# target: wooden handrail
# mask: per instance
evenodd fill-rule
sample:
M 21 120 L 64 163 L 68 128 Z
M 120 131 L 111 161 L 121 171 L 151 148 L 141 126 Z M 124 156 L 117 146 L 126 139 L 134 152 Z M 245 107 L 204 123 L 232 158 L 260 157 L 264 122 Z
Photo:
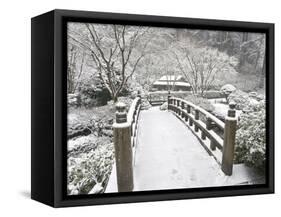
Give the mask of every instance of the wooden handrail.
M 140 110 L 141 106 L 141 98 L 142 97 L 138 96 L 133 101 L 129 109 L 127 116 L 127 121 L 131 126 L 131 145 L 134 147 L 136 144 L 136 139 L 137 123 Z
M 139 96 L 135 98 L 131 104 L 131 105 L 128 111 L 127 116 L 127 121 L 130 123 L 134 122 L 133 121 L 134 115 L 135 115 L 135 111 L 138 110 L 138 106 L 139 108 L 141 98 Z
M 205 115 L 206 119 L 207 117 L 211 118 L 214 123 L 222 130 L 223 130 L 225 126 L 224 122 L 219 119 L 207 111 L 200 107 L 195 105 L 195 104 L 192 103 L 183 99 L 174 97 L 169 98 L 172 99 L 178 100 L 185 103 L 185 104 L 189 105 L 195 110 L 197 109 L 201 114 Z
M 186 122 L 189 127 L 199 139 L 200 141 L 208 151 L 210 153 L 218 148 L 222 153 L 221 167 L 223 172 L 227 175 L 231 175 L 232 173 L 234 153 L 235 139 L 237 120 L 234 103 L 230 103 L 229 107 L 228 114 L 225 119 L 225 123 L 220 120 L 210 113 L 202 108 L 190 102 L 180 98 L 172 97 L 169 94 L 168 99 L 168 109 L 174 112 L 182 121 Z M 224 132 L 224 135 L 222 139 L 213 129 L 214 125 Z M 210 141 L 210 151 L 205 145 L 206 136 Z M 202 117 L 200 121 L 200 114 L 205 116 L 206 123 L 202 119 Z M 201 136 L 198 136 L 199 130 L 201 131 Z M 191 107 L 194 111 L 192 114 Z

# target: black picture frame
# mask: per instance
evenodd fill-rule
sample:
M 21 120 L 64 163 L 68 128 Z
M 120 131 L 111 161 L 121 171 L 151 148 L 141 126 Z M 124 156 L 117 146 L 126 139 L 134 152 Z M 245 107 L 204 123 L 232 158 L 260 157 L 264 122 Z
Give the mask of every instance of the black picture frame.
M 32 119 L 31 170 L 32 174 L 31 181 L 31 198 L 54 207 L 61 207 L 135 202 L 168 200 L 198 198 L 261 194 L 274 193 L 274 23 L 263 23 L 185 18 L 109 13 L 63 10 L 54 10 L 45 14 L 32 18 L 31 40 L 32 62 L 31 66 L 32 72 L 32 106 Z M 267 155 L 266 184 L 257 185 L 237 186 L 174 190 L 158 190 L 146 192 L 112 193 L 93 195 L 66 196 L 66 159 L 67 111 L 66 78 L 66 25 L 68 21 L 92 22 L 118 24 L 125 24 L 151 26 L 197 29 L 220 30 L 247 32 L 260 32 L 266 34 L 266 97 Z

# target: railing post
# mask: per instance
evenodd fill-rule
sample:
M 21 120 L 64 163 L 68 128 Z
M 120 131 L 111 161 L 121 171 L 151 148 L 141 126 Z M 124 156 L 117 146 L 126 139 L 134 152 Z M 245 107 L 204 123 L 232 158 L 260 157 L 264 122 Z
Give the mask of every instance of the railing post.
M 234 154 L 235 142 L 236 129 L 237 125 L 237 121 L 235 108 L 235 104 L 236 103 L 232 102 L 229 104 L 229 108 L 228 113 L 225 119 L 224 139 L 223 152 L 222 160 L 222 164 L 221 168 L 223 172 L 227 175 L 232 175 L 233 165 Z
M 189 105 L 187 105 L 187 112 L 190 113 L 191 113 L 191 106 Z M 193 122 L 191 118 L 189 118 L 189 126 L 193 126 Z
M 207 130 L 212 130 L 212 120 L 209 116 L 208 118 L 207 116 L 206 125 Z M 210 147 L 210 149 L 214 151 L 215 149 L 216 151 L 216 146 L 215 141 L 211 140 Z
M 131 124 L 127 122 L 127 118 L 126 105 L 119 101 L 116 105 L 116 121 L 113 125 L 113 139 L 115 151 L 116 168 L 117 174 L 117 178 L 118 192 L 129 192 L 133 190 L 133 167 L 131 139 Z
M 184 102 L 182 100 L 181 105 L 181 110 L 182 108 L 181 113 L 181 117 L 184 118 L 184 116 L 185 116 L 183 111 L 184 109 Z
M 139 89 L 137 92 L 137 97 L 139 97 L 140 98 L 140 102 L 141 104 L 141 91 Z
M 178 116 L 180 113 L 179 104 L 179 100 L 177 98 L 176 102 L 177 112 Z
M 186 110 L 187 114 L 190 114 L 190 105 L 187 104 L 186 106 Z M 186 115 L 186 117 L 185 121 L 188 121 L 188 115 Z
M 201 132 L 201 139 L 204 140 L 206 139 L 206 135 L 204 131 L 202 129 Z
M 170 110 L 171 96 L 170 91 L 168 91 L 168 95 L 167 102 L 168 104 L 167 109 Z
M 199 120 L 199 110 L 197 109 L 195 109 L 195 120 Z M 198 132 L 198 127 L 196 123 L 195 126 L 195 132 Z
M 181 102 L 182 101 L 178 100 L 178 115 L 181 116 Z

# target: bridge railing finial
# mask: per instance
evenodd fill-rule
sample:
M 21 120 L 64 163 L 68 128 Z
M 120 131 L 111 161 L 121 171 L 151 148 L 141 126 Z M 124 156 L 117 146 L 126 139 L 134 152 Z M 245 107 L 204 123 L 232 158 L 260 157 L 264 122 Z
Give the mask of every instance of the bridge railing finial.
M 236 103 L 233 101 L 232 100 L 229 104 L 228 116 L 231 117 L 235 117 L 236 115 L 236 109 L 235 111 Z
M 119 103 L 116 103 L 115 108 L 116 106 L 116 114 L 115 112 L 116 118 L 116 123 L 123 123 L 127 122 L 127 116 L 126 107 L 125 103 L 121 102 L 117 102 Z

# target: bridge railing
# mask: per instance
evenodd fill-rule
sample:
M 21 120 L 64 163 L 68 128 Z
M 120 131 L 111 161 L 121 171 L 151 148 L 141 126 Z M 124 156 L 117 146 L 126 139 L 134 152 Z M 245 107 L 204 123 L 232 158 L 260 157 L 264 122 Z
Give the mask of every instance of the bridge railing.
M 213 155 L 217 161 L 221 164 L 221 170 L 227 175 L 232 175 L 234 153 L 235 139 L 237 120 L 235 108 L 235 104 L 231 103 L 229 108 L 227 117 L 225 119 L 225 123 L 207 111 L 200 107 L 188 101 L 178 98 L 168 96 L 168 110 L 172 111 L 183 121 L 184 121 L 199 139 L 209 153 Z M 216 149 L 220 150 L 222 155 L 221 161 L 214 153 Z M 206 138 L 210 139 L 209 140 L 209 149 L 206 145 L 207 143 Z M 219 133 L 220 130 L 223 133 Z
M 116 168 L 117 184 L 118 192 L 125 192 L 132 191 L 134 186 L 133 173 L 134 152 L 133 151 L 134 147 L 136 144 L 136 138 L 138 126 L 138 119 L 141 106 L 141 98 L 139 94 L 133 101 L 127 113 L 125 104 L 119 101 L 116 105 L 116 119 L 113 125 L 113 139 L 115 151 Z
M 136 144 L 136 136 L 138 125 L 138 119 L 141 106 L 141 98 L 142 97 L 138 96 L 133 101 L 129 109 L 127 116 L 127 120 L 130 124 L 131 122 L 131 145 L 134 147 Z
M 167 102 L 167 93 L 166 93 L 151 92 L 147 95 L 147 99 L 152 106 L 162 105 L 163 103 Z

